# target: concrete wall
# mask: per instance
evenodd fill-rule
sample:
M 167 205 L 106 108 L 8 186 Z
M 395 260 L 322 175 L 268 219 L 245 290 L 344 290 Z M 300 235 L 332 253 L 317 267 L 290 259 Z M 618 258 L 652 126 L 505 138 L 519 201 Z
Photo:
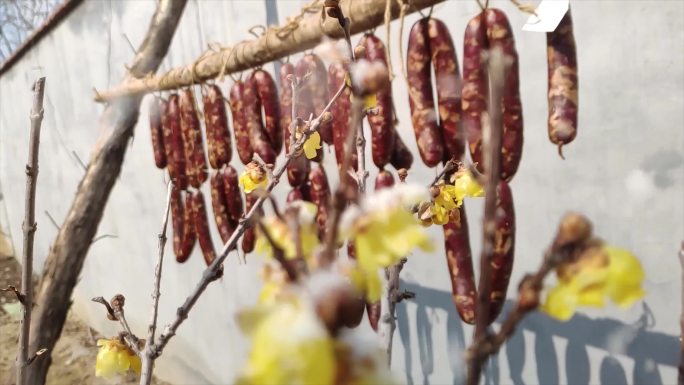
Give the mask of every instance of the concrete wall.
M 580 70 L 580 132 L 576 141 L 565 148 L 566 161 L 560 160 L 546 136 L 546 79 L 545 36 L 519 30 L 526 18 L 507 1 L 492 1 L 491 5 L 506 10 L 516 31 L 526 132 L 523 162 L 512 185 L 518 219 L 516 260 L 512 283 L 536 266 L 560 216 L 567 210 L 580 210 L 594 220 L 596 231 L 611 243 L 632 249 L 642 259 L 647 275 L 645 300 L 626 312 L 613 307 L 581 313 L 565 324 L 540 314 L 529 317 L 493 363 L 488 373 L 488 383 L 667 383 L 675 383 L 678 348 L 680 269 L 676 253 L 684 234 L 684 3 L 673 1 L 576 1 L 573 5 Z M 2 231 L 11 233 L 15 249 L 20 249 L 24 186 L 24 165 L 27 154 L 31 81 L 40 76 L 47 76 L 37 207 L 36 266 L 39 271 L 57 232 L 46 213 L 62 224 L 83 171 L 77 157 L 87 163 L 98 134 L 96 123 L 103 107 L 92 102 L 93 87 L 103 89 L 118 83 L 133 54 L 123 35 L 136 45 L 141 42 L 154 9 L 154 1 L 91 1 L 85 2 L 0 79 L 0 184 L 8 219 L 2 223 Z M 73 309 L 95 329 L 113 335 L 118 327 L 104 318 L 101 307 L 88 299 L 122 292 L 127 298 L 127 312 L 132 328 L 142 333 L 148 319 L 152 273 L 165 192 L 164 175 L 153 166 L 146 100 L 118 182 L 113 191 L 97 234 L 114 236 L 92 244 L 74 299 Z M 410 383 L 450 384 L 460 382 L 462 346 L 469 340 L 472 328 L 460 322 L 450 301 L 448 277 L 442 252 L 431 255 L 412 255 L 403 276 L 406 287 L 417 292 L 417 300 L 399 306 L 393 368 Z M 157 375 L 175 383 L 229 383 L 242 363 L 248 348 L 235 326 L 234 311 L 255 301 L 260 257 L 252 256 L 244 267 L 231 255 L 223 280 L 211 285 L 158 363 Z M 296 14 L 303 1 L 195 1 L 189 3 L 162 69 L 192 62 L 211 41 L 229 45 L 248 38 L 247 28 Z M 171 256 L 165 263 L 159 321 L 165 325 L 199 278 L 204 265 L 198 249 L 187 264 L 177 265 Z M 459 48 L 466 22 L 478 11 L 475 1 L 450 1 L 435 7 L 433 15 L 446 21 Z M 415 152 L 404 83 L 400 76 L 393 84 L 402 137 Z M 473 251 L 479 255 L 482 202 L 468 203 Z M 423 184 L 432 178 L 435 171 L 417 166 L 410 178 Z M 392 23 L 393 59 L 398 69 L 397 23 Z M 441 244 L 441 231 L 430 229 L 436 243 Z M 405 34 L 417 17 L 407 17 Z M 384 27 L 376 33 L 384 38 Z

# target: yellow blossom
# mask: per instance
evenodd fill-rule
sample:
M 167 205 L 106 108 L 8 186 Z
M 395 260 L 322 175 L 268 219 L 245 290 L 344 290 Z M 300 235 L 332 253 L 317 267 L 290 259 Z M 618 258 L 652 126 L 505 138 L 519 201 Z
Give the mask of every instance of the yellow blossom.
M 130 368 L 139 375 L 141 368 L 141 362 L 139 357 L 126 346 L 126 344 L 117 337 L 112 339 L 99 339 L 96 345 L 100 347 L 96 359 L 96 377 L 103 377 L 108 378 L 118 374 L 125 374 Z
M 452 176 L 454 182 L 453 189 L 447 186 L 446 191 L 449 196 L 453 197 L 456 202 L 458 208 L 461 206 L 465 197 L 484 197 L 484 192 L 483 187 L 479 184 L 472 174 L 468 169 L 462 169 Z
M 319 132 L 314 130 L 303 144 L 303 150 L 305 155 L 307 159 L 314 159 L 317 155 L 317 150 L 321 149 L 321 138 Z M 298 132 L 295 133 L 295 137 L 298 141 L 302 134 Z
M 349 230 L 349 238 L 354 244 L 357 265 L 359 270 L 350 275 L 352 281 L 358 289 L 365 293 L 369 301 L 375 301 L 379 299 L 381 294 L 381 283 L 378 273 L 380 268 L 391 266 L 406 256 L 416 247 L 426 251 L 432 250 L 432 246 L 419 221 L 404 207 L 400 203 L 387 207 L 379 207 L 374 210 L 361 213 L 351 226 Z
M 241 174 L 239 178 L 239 184 L 243 189 L 245 193 L 250 193 L 255 190 L 259 188 L 266 188 L 268 182 L 268 178 L 266 173 L 260 165 L 255 162 L 251 162 L 247 164 L 245 170 Z
M 353 287 L 354 287 L 358 290 L 360 295 L 363 294 L 369 303 L 373 303 L 378 301 L 381 299 L 382 291 L 382 282 L 378 274 L 378 271 L 367 271 L 363 270 L 357 266 L 355 266 L 345 270 L 345 274 L 349 279 Z
M 325 385 L 334 383 L 335 371 L 334 342 L 330 337 L 314 311 L 312 305 L 299 298 L 293 298 L 289 300 L 283 300 L 272 306 L 260 306 L 254 309 L 241 312 L 238 316 L 238 322 L 243 331 L 251 337 L 252 347 L 248 361 L 242 374 L 238 379 L 237 384 L 300 384 Z
M 432 223 L 439 225 L 443 225 L 449 222 L 449 221 L 452 216 L 452 212 L 462 205 L 462 197 L 459 204 L 456 203 L 456 199 L 455 188 L 450 185 L 443 185 L 439 187 L 439 193 L 433 200 L 432 206 L 430 208 Z
M 301 244 L 303 256 L 308 259 L 312 254 L 314 249 L 318 246 L 319 242 L 317 234 L 317 229 L 314 220 L 317 208 L 315 204 L 302 201 L 298 203 L 301 212 L 299 223 L 299 237 Z M 283 250 L 286 259 L 294 259 L 297 255 L 296 246 L 289 227 L 286 222 L 275 216 L 263 219 L 263 224 L 271 239 L 277 246 Z M 272 257 L 273 250 L 270 243 L 266 237 L 259 231 L 255 247 L 256 252 Z
M 543 311 L 555 318 L 562 320 L 570 319 L 578 306 L 604 307 L 606 297 L 622 308 L 626 308 L 630 306 L 645 294 L 641 286 L 644 276 L 644 272 L 638 259 L 628 251 L 610 246 L 603 246 L 598 250 L 591 253 L 579 260 L 557 269 L 558 284 L 548 292 L 546 300 L 542 307 Z

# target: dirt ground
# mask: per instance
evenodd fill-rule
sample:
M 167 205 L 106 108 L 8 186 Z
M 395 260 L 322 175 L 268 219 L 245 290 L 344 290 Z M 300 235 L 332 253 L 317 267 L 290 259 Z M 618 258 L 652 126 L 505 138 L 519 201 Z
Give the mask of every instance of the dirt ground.
M 97 351 L 96 340 L 102 337 L 77 319 L 74 315 L 70 313 L 60 339 L 53 354 L 53 363 L 48 374 L 47 384 L 51 385 L 94 384 L 137 384 L 136 376 L 132 373 L 126 378 L 115 379 L 108 381 L 95 377 L 95 362 Z M 19 324 L 18 314 L 13 315 L 14 309 L 18 304 L 13 294 L 9 292 L 0 292 L 0 385 L 9 385 L 13 383 Z M 20 280 L 20 267 L 14 257 L 0 254 L 0 288 L 11 284 L 16 286 Z M 168 383 L 153 380 L 153 384 L 164 385 Z

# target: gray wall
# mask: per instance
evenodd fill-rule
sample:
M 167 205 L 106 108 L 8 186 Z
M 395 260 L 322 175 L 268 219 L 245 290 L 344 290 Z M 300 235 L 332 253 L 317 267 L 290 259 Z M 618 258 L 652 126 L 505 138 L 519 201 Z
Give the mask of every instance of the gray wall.
M 680 269 L 676 253 L 684 234 L 684 96 L 684 2 L 672 1 L 573 1 L 581 81 L 580 132 L 576 141 L 565 148 L 566 161 L 560 160 L 546 136 L 546 82 L 545 35 L 520 31 L 526 17 L 503 0 L 490 3 L 506 10 L 516 31 L 526 132 L 523 162 L 512 185 L 518 219 L 516 260 L 512 283 L 536 266 L 560 216 L 568 210 L 580 210 L 594 220 L 596 231 L 610 242 L 633 250 L 642 259 L 647 275 L 645 300 L 626 312 L 613 307 L 583 312 L 564 324 L 540 314 L 530 316 L 492 364 L 486 380 L 491 383 L 618 383 L 641 384 L 675 383 L 678 354 L 678 317 L 680 309 Z M 20 249 L 24 186 L 24 165 L 27 154 L 31 82 L 39 76 L 47 76 L 37 207 L 36 265 L 39 271 L 57 231 L 44 212 L 62 223 L 84 170 L 74 154 L 87 163 L 98 136 L 96 121 L 104 108 L 92 102 L 93 88 L 104 89 L 118 83 L 133 54 L 123 36 L 124 32 L 135 46 L 141 42 L 154 9 L 154 1 L 87 1 L 0 79 L 0 183 L 8 219 L 2 218 L 2 231 L 11 233 L 15 247 Z M 145 99 L 135 138 L 130 145 L 119 181 L 114 190 L 97 233 L 115 235 L 92 244 L 75 296 L 73 309 L 95 329 L 109 335 L 118 330 L 89 299 L 101 295 L 109 297 L 120 291 L 127 297 L 127 311 L 132 328 L 141 333 L 146 325 L 158 230 L 165 197 L 164 174 L 153 166 Z M 471 328 L 461 323 L 450 301 L 449 282 L 442 251 L 429 255 L 412 255 L 403 275 L 405 286 L 418 294 L 417 300 L 398 306 L 399 327 L 394 352 L 394 370 L 409 383 L 451 384 L 460 382 L 462 347 L 470 340 Z M 235 326 L 234 311 L 256 301 L 259 256 L 251 256 L 246 267 L 230 256 L 224 279 L 210 286 L 157 365 L 159 376 L 174 383 L 229 383 L 242 364 L 248 348 Z M 248 27 L 268 22 L 264 1 L 190 1 L 163 68 L 185 64 L 200 56 L 210 41 L 229 45 L 250 37 Z M 179 266 L 170 257 L 165 265 L 160 310 L 161 324 L 168 322 L 200 276 L 205 263 L 197 250 L 188 263 Z M 436 7 L 433 15 L 446 21 L 459 48 L 465 24 L 478 10 L 475 1 L 450 1 Z M 401 134 L 412 150 L 416 150 L 409 118 L 405 84 L 400 76 L 393 84 L 398 108 Z M 473 250 L 479 255 L 482 202 L 468 202 Z M 303 1 L 270 2 L 269 21 L 295 14 Z M 410 180 L 426 184 L 435 171 L 416 166 Z M 397 23 L 392 23 L 393 59 L 398 69 Z M 441 246 L 441 231 L 430 229 L 436 243 Z M 405 34 L 417 17 L 406 19 Z M 384 27 L 376 32 L 384 38 Z

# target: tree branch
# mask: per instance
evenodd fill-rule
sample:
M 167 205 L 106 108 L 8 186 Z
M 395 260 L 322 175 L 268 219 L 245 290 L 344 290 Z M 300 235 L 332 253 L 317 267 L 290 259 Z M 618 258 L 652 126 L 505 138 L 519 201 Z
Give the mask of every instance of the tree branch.
M 152 310 L 150 322 L 148 328 L 148 336 L 147 341 L 141 356 L 141 374 L 140 385 L 148 385 L 151 383 L 154 361 L 152 354 L 151 346 L 154 345 L 158 318 L 158 308 L 160 293 L 160 286 L 164 256 L 164 250 L 167 239 L 166 235 L 170 208 L 170 204 L 173 185 L 169 181 L 167 189 L 166 206 L 163 217 L 161 230 L 158 236 L 158 257 L 155 269 L 154 282 L 152 296 Z
M 500 177 L 500 154 L 503 128 L 501 104 L 505 75 L 505 70 L 503 54 L 500 49 L 494 49 L 489 52 L 488 69 L 490 83 L 489 116 L 490 120 L 489 125 L 485 125 L 484 142 L 484 160 L 486 173 L 485 198 L 485 205 L 483 225 L 483 245 L 480 260 L 480 271 L 476 309 L 476 321 L 473 338 L 473 345 L 477 344 L 486 337 L 490 308 L 490 300 L 491 284 L 490 280 L 491 266 L 491 259 L 495 249 L 496 221 L 496 192 Z M 469 357 L 467 383 L 469 385 L 477 385 L 480 378 L 483 361 L 475 357 Z
M 29 354 L 29 345 L 31 318 L 33 303 L 33 254 L 34 238 L 37 227 L 35 220 L 35 200 L 38 171 L 38 160 L 41 124 L 43 119 L 43 106 L 45 78 L 41 77 L 35 82 L 32 88 L 34 93 L 33 104 L 30 116 L 31 124 L 28 162 L 26 166 L 26 180 L 25 213 L 24 221 L 22 226 L 23 230 L 22 274 L 21 289 L 23 307 L 19 340 L 19 352 L 16 363 L 16 384 L 21 385 L 27 384 L 27 378 Z
M 140 101 L 142 97 L 138 95 L 114 100 L 107 106 L 100 121 L 101 136 L 94 150 L 86 172 L 80 183 L 72 204 L 45 263 L 38 299 L 46 305 L 38 307 L 32 325 L 31 346 L 33 350 L 44 347 L 50 349 L 44 358 L 33 363 L 28 382 L 32 384 L 44 384 L 51 359 L 50 353 L 60 335 L 68 310 L 73 290 L 81 271 L 85 257 L 95 234 L 111 191 L 118 178 L 126 150 L 138 117 Z M 153 17 L 146 38 L 140 47 L 132 65 L 128 80 L 135 74 L 146 74 L 156 71 L 166 53 L 187 0 L 161 0 Z

